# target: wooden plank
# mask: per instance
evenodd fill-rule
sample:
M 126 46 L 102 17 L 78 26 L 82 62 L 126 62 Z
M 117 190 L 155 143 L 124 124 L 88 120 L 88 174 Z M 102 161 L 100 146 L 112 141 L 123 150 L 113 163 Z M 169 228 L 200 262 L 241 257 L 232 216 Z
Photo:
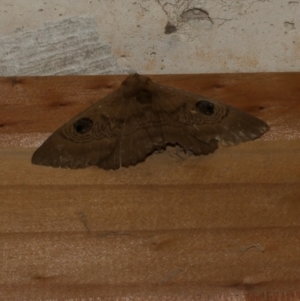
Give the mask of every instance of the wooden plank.
M 64 77 L 22 77 L 0 78 L 1 89 L 0 94 L 0 132 L 1 136 L 0 145 L 5 146 L 35 146 L 41 143 L 46 136 L 39 135 L 44 133 L 48 135 L 74 115 L 117 88 L 125 76 L 68 76 Z M 262 139 L 296 139 L 300 138 L 299 128 L 300 108 L 299 96 L 300 90 L 299 84 L 300 80 L 300 73 L 263 73 L 259 74 L 237 74 L 187 75 L 151 76 L 154 80 L 168 85 L 214 98 L 232 105 L 268 121 L 273 129 Z
M 34 149 L 51 132 L 85 107 L 116 88 L 124 76 L 0 78 L 0 205 L 0 300 L 222 300 L 287 300 L 300 298 L 300 122 L 300 73 L 273 74 L 181 75 L 153 76 L 155 80 L 224 101 L 262 118 L 271 125 L 271 130 L 262 139 L 232 147 L 222 147 L 210 156 L 179 158 L 172 148 L 161 154 L 155 154 L 139 165 L 114 171 L 106 171 L 93 167 L 80 170 L 67 170 L 31 165 L 30 158 Z

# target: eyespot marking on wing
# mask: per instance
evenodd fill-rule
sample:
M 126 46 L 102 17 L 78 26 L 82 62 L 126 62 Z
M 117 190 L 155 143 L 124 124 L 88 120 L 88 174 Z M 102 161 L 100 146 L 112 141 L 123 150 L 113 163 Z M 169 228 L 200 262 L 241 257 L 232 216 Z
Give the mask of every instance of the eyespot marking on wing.
M 213 104 L 210 102 L 205 100 L 201 100 L 196 103 L 196 107 L 198 111 L 205 115 L 207 115 L 209 116 L 213 114 L 215 109 Z
M 74 121 L 73 127 L 77 133 L 81 134 L 85 134 L 91 130 L 93 126 L 93 121 L 89 118 L 80 118 L 80 119 L 75 122 Z

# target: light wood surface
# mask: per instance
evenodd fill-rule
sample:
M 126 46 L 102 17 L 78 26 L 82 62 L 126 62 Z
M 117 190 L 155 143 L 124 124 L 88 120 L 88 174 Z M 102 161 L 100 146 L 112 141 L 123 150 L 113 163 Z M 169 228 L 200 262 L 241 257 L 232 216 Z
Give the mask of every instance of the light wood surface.
M 300 298 L 300 73 L 273 73 L 269 74 L 179 75 L 151 76 L 158 82 L 201 94 L 230 104 L 263 119 L 271 125 L 271 130 L 259 140 L 230 147 L 221 147 L 212 155 L 182 159 L 171 147 L 164 153 L 152 155 L 139 165 L 114 171 L 105 171 L 93 166 L 79 171 L 31 165 L 30 161 L 33 151 L 53 131 L 70 118 L 117 87 L 125 76 L 41 77 L 0 78 L 0 300 L 236 300 L 296 300 Z

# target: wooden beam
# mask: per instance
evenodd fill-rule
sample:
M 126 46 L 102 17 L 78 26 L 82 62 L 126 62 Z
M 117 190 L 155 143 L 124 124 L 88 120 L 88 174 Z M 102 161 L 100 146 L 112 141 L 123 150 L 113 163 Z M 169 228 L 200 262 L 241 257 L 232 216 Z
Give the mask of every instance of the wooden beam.
M 94 166 L 78 171 L 31 165 L 30 158 L 35 148 L 53 131 L 73 116 L 117 87 L 126 76 L 81 76 L 0 78 L 0 300 L 209 300 L 285 300 L 300 299 L 300 73 L 269 73 L 263 74 L 161 75 L 151 76 L 155 81 L 210 97 L 230 104 L 263 119 L 271 125 L 271 130 L 259 140 L 230 147 L 221 147 L 212 155 L 181 159 L 171 147 L 163 153 L 153 155 L 138 166 L 107 172 Z

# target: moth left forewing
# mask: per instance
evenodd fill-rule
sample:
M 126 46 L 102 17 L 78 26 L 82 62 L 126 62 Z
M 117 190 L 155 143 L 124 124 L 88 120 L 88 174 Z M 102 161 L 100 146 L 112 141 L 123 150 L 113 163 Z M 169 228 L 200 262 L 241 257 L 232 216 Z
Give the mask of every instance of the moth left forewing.
M 120 122 L 120 117 L 122 109 L 122 104 L 119 99 L 118 90 L 101 100 L 95 103 L 79 114 L 71 119 L 52 134 L 35 152 L 32 157 L 32 163 L 40 165 L 46 165 L 55 167 L 76 168 L 80 168 L 95 164 L 109 155 L 113 148 L 121 128 Z

